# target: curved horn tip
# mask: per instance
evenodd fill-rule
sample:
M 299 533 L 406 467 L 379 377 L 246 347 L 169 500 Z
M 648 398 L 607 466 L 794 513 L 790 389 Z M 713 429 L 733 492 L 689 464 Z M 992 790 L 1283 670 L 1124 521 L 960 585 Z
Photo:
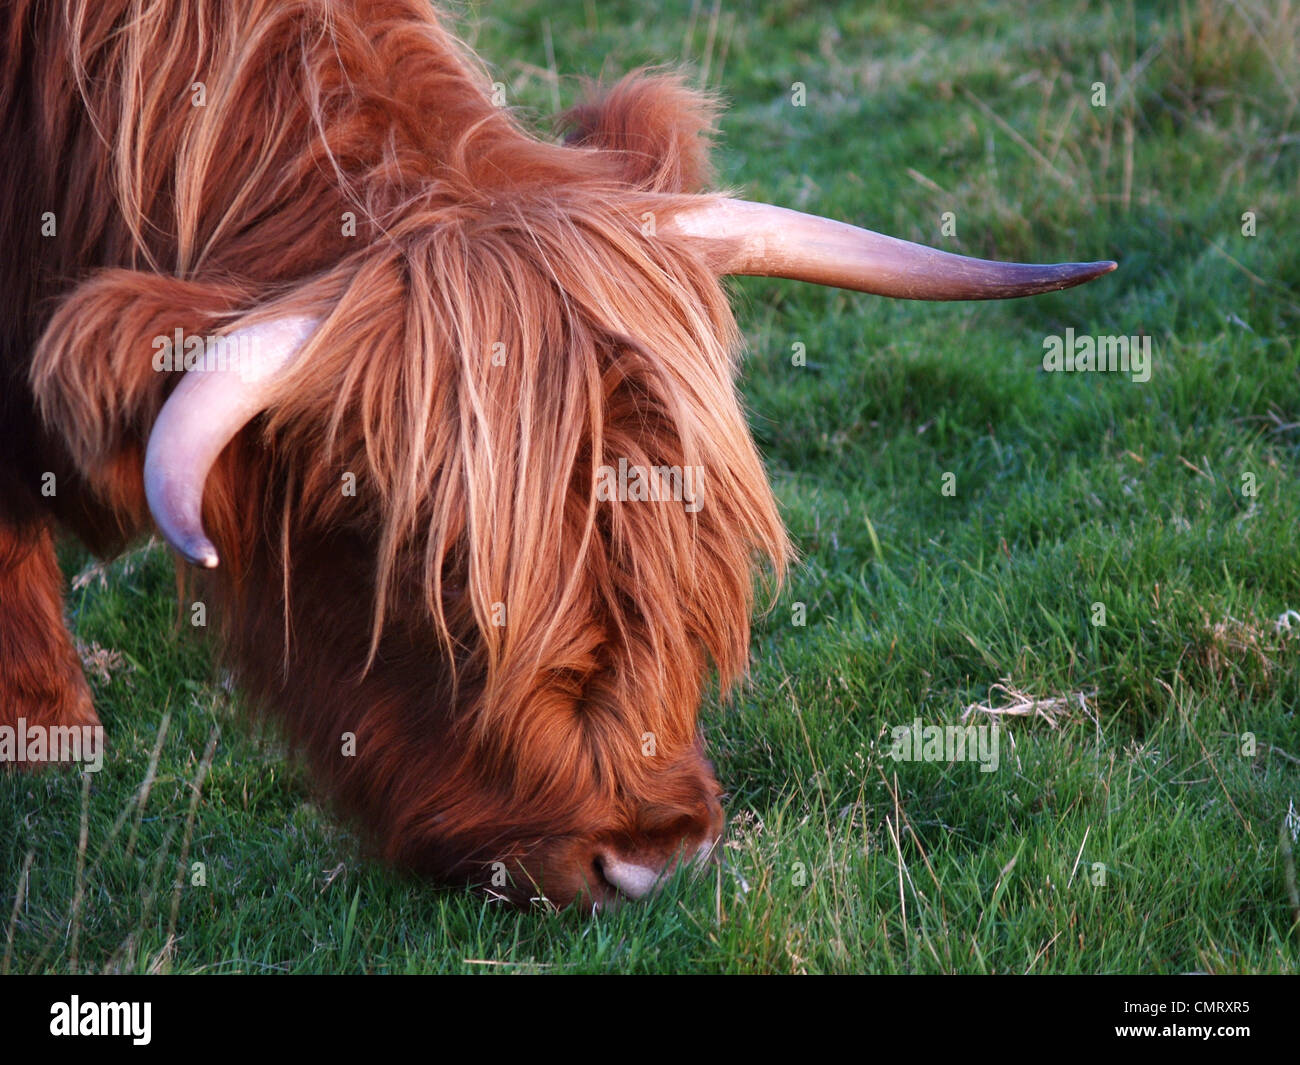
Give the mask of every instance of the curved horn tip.
M 190 564 L 203 569 L 214 569 L 218 567 L 220 561 L 219 556 L 214 546 L 206 540 L 195 545 L 180 549 L 180 553 Z
M 204 531 L 198 512 L 198 505 L 182 485 L 175 484 L 174 475 L 163 465 L 152 438 L 146 454 L 144 476 L 146 499 L 157 528 L 163 538 L 187 563 L 203 569 L 215 569 L 219 564 L 219 553 Z
M 156 526 L 165 541 L 189 564 L 205 569 L 214 569 L 219 563 L 219 553 L 205 533 L 199 513 L 200 504 L 194 497 L 194 492 L 183 483 L 178 483 L 176 475 L 168 466 L 159 451 L 156 435 L 151 435 L 144 463 L 144 484 L 146 500 Z
M 219 552 L 201 529 L 188 534 L 181 533 L 177 530 L 159 527 L 164 539 L 185 562 L 198 568 L 211 570 L 217 568 L 220 562 Z

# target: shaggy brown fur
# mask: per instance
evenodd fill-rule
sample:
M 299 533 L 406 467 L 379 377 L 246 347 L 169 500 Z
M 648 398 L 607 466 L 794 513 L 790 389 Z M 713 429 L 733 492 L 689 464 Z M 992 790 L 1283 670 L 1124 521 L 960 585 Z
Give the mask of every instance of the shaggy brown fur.
M 105 554 L 150 528 L 140 475 L 147 434 L 177 375 L 153 371 L 153 337 L 224 332 L 280 314 L 309 313 L 324 321 L 264 413 L 229 446 L 208 480 L 203 517 L 223 562 L 197 589 L 222 627 L 225 652 L 253 701 L 279 717 L 322 781 L 388 860 L 445 879 L 483 881 L 498 861 L 513 875 L 512 897 L 601 898 L 600 849 L 657 867 L 719 831 L 718 787 L 700 748 L 695 716 L 712 667 L 729 686 L 745 668 L 755 564 L 762 557 L 782 569 L 788 545 L 734 387 L 737 331 L 715 270 L 665 224 L 707 181 L 712 105 L 671 77 L 636 75 L 567 115 L 568 146 L 539 141 L 491 101 L 488 78 L 421 0 L 16 0 L 0 16 L 0 242 L 0 374 L 3 378 L 0 505 L 0 724 L 16 715 L 14 694 L 50 691 L 43 713 L 69 719 L 85 713 L 84 683 L 69 667 L 47 525 L 54 518 Z M 596 469 L 619 462 L 703 468 L 703 508 L 692 514 L 680 504 L 597 500 Z M 40 235 L 44 211 L 55 213 L 57 236 Z M 43 473 L 57 475 L 57 495 L 40 495 Z M 345 732 L 356 735 L 355 757 L 343 755 Z

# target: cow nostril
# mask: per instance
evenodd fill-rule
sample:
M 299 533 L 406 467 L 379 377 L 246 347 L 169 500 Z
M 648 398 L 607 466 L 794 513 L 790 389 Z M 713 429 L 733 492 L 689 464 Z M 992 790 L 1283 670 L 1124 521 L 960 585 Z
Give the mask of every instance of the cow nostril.
M 620 894 L 630 899 L 639 900 L 651 894 L 660 886 L 664 876 L 664 869 L 620 858 L 612 849 L 607 848 L 597 852 L 593 859 L 593 865 L 602 882 L 613 888 Z

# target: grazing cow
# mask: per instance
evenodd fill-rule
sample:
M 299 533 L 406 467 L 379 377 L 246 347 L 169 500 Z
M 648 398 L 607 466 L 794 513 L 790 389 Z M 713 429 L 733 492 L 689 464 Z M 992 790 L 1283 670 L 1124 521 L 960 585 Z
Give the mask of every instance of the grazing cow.
M 719 788 L 697 734 L 697 707 L 714 672 L 725 690 L 745 670 L 755 574 L 782 575 L 789 544 L 735 388 L 738 335 L 721 278 L 761 273 L 917 300 L 1001 298 L 1069 287 L 1109 270 L 1113 263 L 1031 266 L 964 259 L 799 213 L 707 194 L 712 105 L 673 76 L 632 75 L 568 114 L 565 144 L 537 138 L 495 102 L 481 66 L 419 0 L 13 0 L 0 8 L 0 380 L 0 725 L 93 725 L 96 715 L 63 619 L 52 530 L 68 530 L 102 556 L 157 528 L 185 560 L 248 703 L 276 717 L 325 789 L 385 861 L 441 880 L 489 884 L 510 899 L 599 904 L 647 895 L 679 861 L 707 858 L 724 825 Z

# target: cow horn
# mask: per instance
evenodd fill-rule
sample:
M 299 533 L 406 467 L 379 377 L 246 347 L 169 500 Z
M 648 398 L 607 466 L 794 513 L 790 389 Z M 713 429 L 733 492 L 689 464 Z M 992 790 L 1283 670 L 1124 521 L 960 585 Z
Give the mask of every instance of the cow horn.
M 680 232 L 705 240 L 733 242 L 720 271 L 724 274 L 780 277 L 897 298 L 924 300 L 975 300 L 1014 298 L 1073 287 L 1116 269 L 1115 261 L 1042 265 L 995 262 L 952 254 L 821 217 L 767 204 L 724 198 L 678 212 L 673 220 Z
M 242 328 L 209 349 L 199 365 L 187 370 L 162 407 L 149 436 L 144 465 L 144 485 L 149 508 L 163 536 L 188 562 L 204 568 L 216 568 L 220 557 L 202 527 L 202 502 L 207 475 L 220 453 L 241 428 L 266 407 L 269 393 L 283 370 L 290 365 L 317 326 L 316 318 L 286 317 Z M 224 353 L 225 358 L 213 360 L 212 355 Z

